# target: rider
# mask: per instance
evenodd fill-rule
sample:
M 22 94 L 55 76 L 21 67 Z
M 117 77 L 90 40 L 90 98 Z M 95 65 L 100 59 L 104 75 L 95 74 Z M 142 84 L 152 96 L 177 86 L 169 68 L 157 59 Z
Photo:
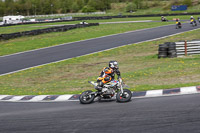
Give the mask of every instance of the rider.
M 97 87 L 94 89 L 98 89 L 96 90 L 101 91 L 104 84 L 110 82 L 112 80 L 114 80 L 115 74 L 116 73 L 118 77 L 118 79 L 121 78 L 119 69 L 118 64 L 118 62 L 116 61 L 110 61 L 109 63 L 109 67 L 104 67 L 100 74 L 100 75 L 97 79 L 97 83 L 98 83 Z
M 176 24 L 177 26 L 181 26 L 181 23 L 179 19 L 176 19 Z
M 190 21 L 191 25 L 193 21 L 196 25 L 196 21 L 192 15 L 190 18 Z
M 199 22 L 200 24 L 200 17 L 197 18 Z

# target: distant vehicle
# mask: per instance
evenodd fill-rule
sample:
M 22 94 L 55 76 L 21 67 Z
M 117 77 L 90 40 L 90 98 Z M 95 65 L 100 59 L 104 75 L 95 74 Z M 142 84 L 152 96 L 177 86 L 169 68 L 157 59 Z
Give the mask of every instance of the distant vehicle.
M 166 17 L 162 16 L 161 17 L 161 21 L 163 22 L 167 22 L 168 21 Z
M 3 19 L 3 24 L 13 24 L 22 23 L 24 18 L 25 17 L 20 15 L 18 16 L 4 16 Z
M 197 18 L 199 22 L 200 24 L 200 17 Z
M 176 21 L 176 29 L 178 29 L 182 28 L 181 22 L 180 21 Z
M 190 21 L 190 23 L 193 27 L 196 26 L 197 26 L 197 24 L 196 20 L 192 18 Z

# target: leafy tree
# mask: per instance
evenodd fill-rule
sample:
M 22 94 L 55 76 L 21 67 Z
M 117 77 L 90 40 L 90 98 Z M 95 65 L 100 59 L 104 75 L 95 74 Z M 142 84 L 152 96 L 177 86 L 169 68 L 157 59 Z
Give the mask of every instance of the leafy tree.
M 89 0 L 87 5 L 91 7 L 96 8 L 97 5 L 96 0 Z
M 65 13 L 70 12 L 70 6 L 72 5 L 72 1 L 70 0 L 61 0 L 60 4 L 61 10 L 62 8 L 62 13 Z
M 30 15 L 30 10 L 32 6 L 31 0 L 26 0 L 25 4 L 25 8 L 28 16 Z
M 94 7 L 88 6 L 87 5 L 83 7 L 82 12 L 84 13 L 91 12 L 95 12 L 96 11 Z
M 133 3 L 135 3 L 137 9 L 142 9 L 142 1 L 144 0 L 133 0 Z
M 5 0 L 5 8 L 6 6 L 5 10 L 5 14 L 8 15 L 13 15 L 15 13 L 15 9 L 14 2 L 13 0 Z
M 78 6 L 79 10 L 83 8 L 84 6 L 84 0 L 77 0 L 77 2 L 76 2 Z
M 5 11 L 5 6 L 4 2 L 0 1 L 0 8 L 1 6 L 0 11 L 0 15 L 3 16 Z
M 78 12 L 79 11 L 79 7 L 77 3 L 75 2 L 74 2 L 71 7 L 71 12 Z
M 134 10 L 136 10 L 136 7 L 135 3 L 129 3 L 126 8 L 126 12 L 136 11 Z

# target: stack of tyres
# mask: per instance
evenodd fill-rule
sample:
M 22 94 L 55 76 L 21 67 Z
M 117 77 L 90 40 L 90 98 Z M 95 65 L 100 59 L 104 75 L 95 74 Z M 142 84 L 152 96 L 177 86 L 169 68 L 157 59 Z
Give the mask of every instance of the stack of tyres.
M 159 44 L 158 54 L 158 58 L 166 58 L 168 55 L 168 45 L 166 44 Z
M 158 58 L 168 58 L 166 57 L 172 58 L 177 57 L 176 44 L 173 42 L 166 42 L 163 44 L 159 44 L 158 54 Z
M 168 44 L 168 57 L 171 58 L 177 57 L 176 45 L 175 42 L 168 42 L 165 44 Z

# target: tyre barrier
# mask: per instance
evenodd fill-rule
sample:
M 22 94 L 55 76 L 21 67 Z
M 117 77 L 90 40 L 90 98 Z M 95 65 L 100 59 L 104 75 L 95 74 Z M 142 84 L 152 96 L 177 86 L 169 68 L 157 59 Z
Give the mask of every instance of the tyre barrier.
M 90 23 L 86 24 L 82 24 L 70 25 L 59 26 L 48 28 L 35 30 L 27 31 L 13 33 L 7 34 L 0 34 L 0 40 L 7 40 L 20 37 L 25 36 L 32 36 L 46 33 L 55 32 L 63 32 L 68 30 L 72 30 L 73 29 L 86 27 L 93 26 L 97 26 L 100 24 L 98 23 Z
M 159 44 L 158 53 L 158 58 L 168 58 L 166 57 L 171 58 L 177 57 L 176 44 L 175 42 L 166 42 L 163 44 Z

